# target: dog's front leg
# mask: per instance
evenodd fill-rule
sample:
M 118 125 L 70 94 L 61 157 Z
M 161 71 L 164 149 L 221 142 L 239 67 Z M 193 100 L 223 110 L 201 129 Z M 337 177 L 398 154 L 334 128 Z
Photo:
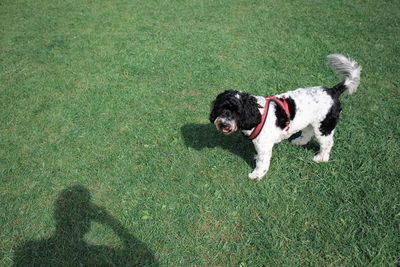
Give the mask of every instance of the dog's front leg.
M 250 179 L 255 180 L 261 180 L 266 174 L 269 168 L 271 156 L 272 156 L 272 151 L 273 143 L 266 144 L 264 143 L 263 145 L 259 144 L 255 144 L 255 148 L 257 152 L 257 154 L 255 158 L 256 160 L 256 166 L 254 170 L 248 175 Z

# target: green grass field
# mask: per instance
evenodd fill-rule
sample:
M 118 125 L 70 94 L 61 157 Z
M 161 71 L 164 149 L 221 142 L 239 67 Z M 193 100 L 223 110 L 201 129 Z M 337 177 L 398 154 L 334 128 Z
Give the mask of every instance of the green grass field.
M 188 1 L 69 0 L 65 1 L 2 0 L 0 4 L 0 120 L 0 266 L 134 266 L 327 266 L 397 266 L 400 262 L 400 156 L 400 70 L 400 2 L 387 0 L 289 1 L 200 0 Z M 217 94 L 226 89 L 239 89 L 258 95 L 271 95 L 300 87 L 319 85 L 332 86 L 340 80 L 328 66 L 326 56 L 332 53 L 342 53 L 356 59 L 363 67 L 361 84 L 356 94 L 342 96 L 343 110 L 329 164 L 316 164 L 311 160 L 318 146 L 314 140 L 307 148 L 296 147 L 285 141 L 275 147 L 269 172 L 262 182 L 251 181 L 246 177 L 254 165 L 252 144 L 239 134 L 227 137 L 218 133 L 208 121 L 210 104 Z

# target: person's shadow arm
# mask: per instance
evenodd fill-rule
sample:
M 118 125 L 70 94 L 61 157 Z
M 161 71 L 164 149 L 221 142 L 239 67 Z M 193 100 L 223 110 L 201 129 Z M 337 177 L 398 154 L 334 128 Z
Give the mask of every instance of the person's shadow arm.
M 123 242 L 125 247 L 124 251 L 126 259 L 128 259 L 130 266 L 159 266 L 153 255 L 146 245 L 145 245 L 126 230 L 126 229 L 119 221 L 115 219 L 107 212 L 105 208 L 101 207 L 91 204 L 90 210 L 92 215 L 91 216 L 92 220 L 106 226 L 110 227 L 115 233 Z
M 111 228 L 114 232 L 123 242 L 126 248 L 131 248 L 140 246 L 140 242 L 131 234 L 129 233 L 123 225 L 110 214 L 107 211 L 104 207 L 99 206 L 92 204 L 90 209 L 91 209 L 92 216 L 93 221 L 97 222 L 105 226 L 107 226 Z

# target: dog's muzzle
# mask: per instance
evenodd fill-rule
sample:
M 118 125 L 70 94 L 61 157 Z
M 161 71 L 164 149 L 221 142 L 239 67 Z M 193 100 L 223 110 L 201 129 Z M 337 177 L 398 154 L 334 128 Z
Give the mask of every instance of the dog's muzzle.
M 225 118 L 217 118 L 214 123 L 216 126 L 218 130 L 227 135 L 228 135 L 238 130 L 235 122 L 233 120 L 229 120 Z

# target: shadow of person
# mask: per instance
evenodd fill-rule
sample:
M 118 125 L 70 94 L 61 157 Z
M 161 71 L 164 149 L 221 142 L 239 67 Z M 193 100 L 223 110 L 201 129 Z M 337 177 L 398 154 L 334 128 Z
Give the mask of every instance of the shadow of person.
M 218 132 L 213 124 L 188 124 L 181 127 L 181 132 L 186 146 L 199 150 L 206 148 L 220 147 L 233 153 L 239 156 L 245 160 L 250 167 L 255 168 L 255 162 L 254 158 L 255 154 L 255 150 L 253 144 L 239 133 L 236 133 L 226 136 Z
M 84 186 L 76 185 L 64 189 L 59 195 L 55 203 L 54 213 L 55 225 L 55 233 L 48 239 L 29 241 L 17 247 L 15 251 L 14 266 L 159 266 L 152 253 L 145 245 L 134 237 L 115 219 L 103 208 L 92 203 L 89 191 Z M 101 245 L 90 245 L 84 239 L 85 234 L 89 233 L 91 222 L 96 222 L 112 229 L 115 234 L 120 238 L 123 243 L 123 249 L 113 248 Z

